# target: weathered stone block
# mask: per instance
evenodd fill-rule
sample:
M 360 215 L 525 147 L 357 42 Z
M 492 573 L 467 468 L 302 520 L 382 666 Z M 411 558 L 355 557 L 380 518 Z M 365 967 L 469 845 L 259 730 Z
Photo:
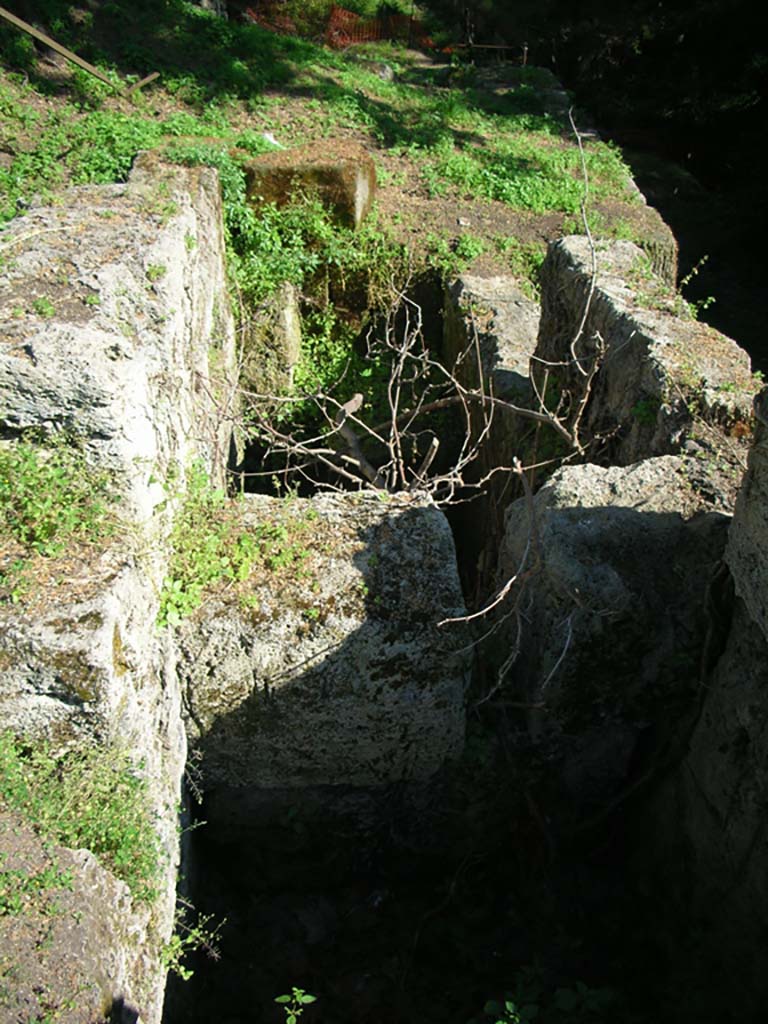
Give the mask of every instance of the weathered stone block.
M 2 870 L 8 873 L 6 895 L 11 891 L 14 874 L 18 879 L 36 878 L 40 888 L 24 894 L 24 913 L 0 913 L 0 966 L 4 983 L 0 992 L 0 1007 L 3 1021 L 55 1019 L 59 1024 L 79 1024 L 106 1020 L 161 1021 L 157 987 L 157 947 L 146 939 L 153 930 L 153 908 L 148 904 L 136 907 L 127 886 L 102 867 L 90 851 L 69 849 L 46 842 L 19 817 L 0 810 L 0 849 L 3 853 Z
M 625 784 L 635 744 L 646 726 L 660 718 L 667 725 L 688 706 L 699 685 L 702 654 L 707 633 L 706 588 L 725 546 L 728 517 L 712 511 L 691 485 L 684 460 L 668 455 L 627 467 L 602 468 L 590 465 L 559 469 L 529 504 L 525 498 L 508 507 L 506 532 L 499 559 L 498 586 L 517 575 L 519 581 L 499 610 L 501 639 L 494 659 L 500 666 L 515 648 L 518 652 L 505 683 L 511 696 L 531 708 L 525 713 L 532 740 L 554 750 L 559 758 L 558 781 L 565 794 L 562 812 L 567 819 L 601 807 Z M 516 601 L 521 618 L 512 613 Z
M 755 399 L 755 435 L 748 459 L 748 468 L 738 497 L 734 519 L 729 536 L 727 559 L 737 592 L 747 606 L 750 616 L 768 641 L 768 523 L 768 454 L 765 449 L 768 438 L 768 389 L 764 389 Z
M 578 411 L 600 341 L 605 347 L 604 359 L 593 381 L 580 426 L 582 441 L 602 435 L 601 460 L 627 465 L 651 456 L 678 452 L 686 440 L 695 437 L 699 423 L 717 427 L 716 434 L 704 443 L 726 448 L 749 431 L 753 385 L 748 355 L 731 340 L 689 316 L 682 316 L 679 301 L 649 270 L 646 256 L 631 242 L 596 243 L 597 274 L 591 299 L 592 259 L 587 239 L 576 235 L 551 244 L 542 271 L 542 314 L 538 342 L 532 366 L 541 378 L 548 363 L 551 375 L 570 394 L 571 408 Z M 588 302 L 588 312 L 580 337 L 576 338 Z
M 463 749 L 466 657 L 452 653 L 451 633 L 438 629 L 437 621 L 463 612 L 452 535 L 443 513 L 433 506 L 405 498 L 383 502 L 374 495 L 324 495 L 295 503 L 293 514 L 310 522 L 306 543 L 311 554 L 289 581 L 267 577 L 249 596 L 246 606 L 225 598 L 213 600 L 180 628 L 180 671 L 189 741 L 201 750 L 204 786 L 244 793 L 247 788 L 314 787 L 322 785 L 375 786 L 398 780 L 425 780 Z M 275 499 L 250 497 L 244 517 L 255 527 L 282 507 Z
M 328 140 L 292 149 L 267 154 L 257 157 L 245 165 L 249 200 L 255 205 L 265 202 L 283 206 L 302 194 L 316 195 L 343 225 L 358 228 L 372 207 L 376 189 L 375 163 L 362 145 L 350 141 Z
M 242 353 L 239 379 L 242 390 L 251 395 L 267 396 L 282 393 L 292 385 L 294 370 L 300 359 L 302 331 L 298 289 L 288 282 L 284 282 L 271 297 L 262 304 L 261 314 L 242 326 Z
M 65 431 L 82 436 L 90 460 L 114 472 L 130 515 L 147 521 L 155 507 L 168 498 L 160 483 L 199 457 L 215 476 L 222 473 L 228 454 L 234 399 L 234 333 L 223 267 L 221 206 L 216 172 L 208 168 L 186 169 L 164 166 L 149 158 L 139 161 L 127 185 L 74 188 L 59 206 L 35 209 L 8 225 L 3 243 L 14 258 L 0 285 L 0 332 L 5 340 L 0 356 L 0 429 L 12 436 L 34 428 L 47 432 Z
M 766 453 L 765 391 L 755 402 L 756 432 L 730 531 L 726 557 L 736 598 L 724 586 L 709 610 L 710 645 L 716 654 L 699 691 L 696 712 L 680 764 L 669 775 L 638 827 L 656 840 L 642 851 L 643 870 L 654 870 L 664 884 L 658 891 L 659 905 L 667 913 L 672 937 L 683 921 L 687 930 L 696 929 L 696 947 L 679 948 L 673 940 L 668 943 L 671 963 L 681 971 L 689 970 L 694 956 L 696 971 L 707 965 L 706 1012 L 746 1020 L 760 1018 L 768 996 L 764 951 L 765 922 L 768 915 L 768 848 L 764 839 L 768 798 L 768 624 L 765 604 L 768 473 Z M 667 921 L 662 919 L 659 933 L 663 935 Z
M 79 742 L 125 749 L 145 778 L 161 846 L 167 855 L 152 907 L 132 902 L 124 887 L 89 856 L 75 853 L 74 900 L 86 909 L 82 922 L 54 931 L 47 962 L 61 964 L 64 975 L 51 977 L 57 996 L 72 1003 L 71 1022 L 98 1019 L 111 1007 L 93 1000 L 134 999 L 146 1024 L 160 1024 L 166 971 L 160 949 L 173 930 L 179 841 L 177 814 L 186 749 L 172 643 L 156 626 L 159 596 L 168 558 L 164 535 L 190 463 L 199 461 L 214 480 L 222 480 L 229 449 L 234 383 L 234 337 L 224 270 L 220 198 L 216 172 L 164 167 L 151 158 L 140 160 L 128 184 L 70 190 L 57 207 L 33 209 L 4 231 L 4 249 L 13 255 L 0 287 L 0 430 L 11 445 L 28 431 L 77 434 L 92 465 L 112 471 L 121 500 L 115 535 L 82 551 L 76 545 L 44 568 L 45 580 L 32 580 L 18 605 L 0 604 L 0 729 L 10 729 L 32 742 L 47 740 L 59 751 Z M 26 997 L 3 978 L 4 1007 Z M 0 851 L 11 852 L 7 833 L 0 838 Z M 66 944 L 79 942 L 75 958 Z

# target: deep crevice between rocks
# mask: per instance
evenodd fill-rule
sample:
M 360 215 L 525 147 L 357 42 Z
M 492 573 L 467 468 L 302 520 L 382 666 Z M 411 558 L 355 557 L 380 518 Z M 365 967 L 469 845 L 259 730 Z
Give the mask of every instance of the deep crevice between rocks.
M 426 782 L 404 780 L 377 787 L 322 786 L 242 791 L 241 799 L 205 787 L 201 805 L 188 796 L 189 826 L 180 892 L 202 911 L 222 921 L 219 955 L 204 949 L 192 957 L 193 979 L 187 983 L 169 980 L 164 1023 L 217 1021 L 221 1024 L 284 1020 L 284 1010 L 273 1000 L 297 986 L 317 996 L 306 1020 L 326 1024 L 481 1021 L 486 1000 L 537 985 L 544 1020 L 727 1020 L 715 989 L 722 974 L 700 942 L 708 922 L 685 920 L 686 899 L 659 908 L 655 894 L 675 892 L 677 866 L 669 870 L 648 836 L 650 799 L 668 787 L 669 773 L 681 757 L 695 720 L 686 712 L 667 736 L 662 722 L 638 723 L 625 781 L 575 826 L 563 809 L 567 795 L 559 779 L 563 749 L 533 740 L 525 710 L 511 701 L 477 703 L 498 665 L 480 646 L 474 654 L 474 689 L 470 691 L 466 753 Z M 489 531 L 489 507 L 477 501 L 449 512 L 465 594 L 476 598 L 479 572 L 487 592 L 489 563 L 497 564 L 498 523 Z M 595 992 L 610 988 L 616 999 L 603 1014 L 557 1015 L 551 993 L 578 982 Z M 431 328 L 440 326 L 433 296 Z M 260 460 L 259 451 L 250 451 L 245 464 Z M 695 676 L 699 666 L 680 669 Z

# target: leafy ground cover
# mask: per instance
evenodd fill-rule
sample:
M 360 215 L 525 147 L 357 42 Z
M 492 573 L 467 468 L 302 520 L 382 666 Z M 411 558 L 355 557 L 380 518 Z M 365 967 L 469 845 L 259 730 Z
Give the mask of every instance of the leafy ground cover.
M 68 549 L 72 553 L 79 546 L 84 548 L 107 537 L 115 525 L 110 506 L 113 500 L 109 475 L 89 467 L 79 446 L 62 439 L 57 444 L 44 446 L 29 440 L 0 448 L 0 599 L 19 601 L 38 576 L 46 574 L 45 562 Z
M 68 183 L 123 181 L 137 152 L 178 137 L 217 138 L 218 149 L 207 146 L 207 155 L 224 173 L 226 205 L 241 205 L 235 170 L 224 159 L 232 146 L 252 154 L 271 148 L 262 135 L 267 131 L 284 146 L 327 137 L 356 137 L 376 154 L 383 177 L 382 208 L 390 220 L 396 194 L 425 199 L 500 203 L 512 211 L 574 213 L 581 198 L 581 171 L 577 147 L 561 117 L 550 112 L 539 69 L 518 69 L 514 86 L 491 90 L 468 74 L 392 45 L 379 44 L 340 53 L 298 38 L 268 32 L 255 25 L 220 19 L 182 0 L 171 0 L 163 5 L 107 3 L 85 12 L 51 0 L 44 5 L 50 31 L 118 81 L 161 69 L 161 80 L 130 101 L 111 94 L 108 86 L 69 66 L 42 64 L 32 42 L 9 27 L 0 27 L 0 121 L 4 158 L 0 167 L 0 190 L 4 196 L 0 217 L 6 221 L 37 194 L 44 198 Z M 626 197 L 627 172 L 616 150 L 594 139 L 585 146 L 594 197 Z M 234 230 L 236 215 L 232 210 L 228 219 Z M 204 143 L 195 158 L 206 158 Z M 381 72 L 384 63 L 395 77 Z
M 119 878 L 126 882 L 137 900 L 148 901 L 154 899 L 162 863 L 162 854 L 145 793 L 147 785 L 124 754 L 93 747 L 77 750 L 61 755 L 44 743 L 28 750 L 8 733 L 0 733 L 0 808 L 18 812 L 46 839 L 74 849 L 88 848 Z

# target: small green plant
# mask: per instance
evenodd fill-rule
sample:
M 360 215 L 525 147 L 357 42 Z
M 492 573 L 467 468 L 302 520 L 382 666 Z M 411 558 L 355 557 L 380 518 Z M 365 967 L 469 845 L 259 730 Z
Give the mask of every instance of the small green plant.
M 546 252 L 546 248 L 542 244 L 521 242 L 514 238 L 497 238 L 495 242 L 497 250 L 504 256 L 513 275 L 519 279 L 523 291 L 534 301 L 540 301 L 540 275 Z
M 557 987 L 553 990 L 545 982 L 543 972 L 536 966 L 527 966 L 517 972 L 513 991 L 506 993 L 502 999 L 489 1000 L 484 1006 L 482 1018 L 477 1018 L 469 1024 L 529 1024 L 534 1021 L 538 1024 L 594 1024 L 614 1008 L 618 995 L 611 989 L 594 989 L 577 980 L 573 985 Z
M 283 521 L 266 521 L 255 528 L 245 530 L 241 525 L 239 499 L 228 499 L 222 490 L 212 487 L 206 473 L 198 464 L 189 471 L 186 492 L 175 521 L 171 536 L 172 550 L 168 573 L 161 592 L 158 625 L 162 627 L 177 625 L 199 607 L 206 592 L 223 583 L 243 583 L 258 565 L 272 572 L 289 567 L 298 566 L 309 553 Z
M 75 445 L 59 439 L 46 447 L 23 441 L 0 447 L 0 541 L 4 535 L 13 539 L 29 551 L 46 556 L 54 556 L 60 553 L 69 539 L 74 537 L 92 540 L 104 536 L 111 526 L 108 510 L 113 499 L 110 476 L 87 465 L 83 452 Z
M 167 272 L 167 266 L 160 264 L 151 264 L 147 266 L 145 273 L 147 278 L 151 283 L 155 283 L 163 278 Z
M 194 909 L 186 902 L 176 911 L 174 932 L 161 949 L 161 961 L 164 967 L 182 980 L 187 982 L 195 972 L 185 964 L 185 958 L 198 951 L 204 951 L 212 960 L 218 960 L 220 955 L 217 944 L 221 930 L 225 923 L 225 919 L 212 926 L 213 915 L 198 914 L 196 922 L 191 925 L 187 920 L 189 913 Z
M 485 246 L 483 242 L 468 235 L 462 236 L 452 243 L 446 238 L 432 234 L 427 238 L 428 252 L 428 261 L 445 279 L 463 272 L 473 260 L 485 250 Z
M 95 292 L 89 292 L 84 299 L 84 304 L 90 307 L 96 307 L 100 305 L 100 296 Z
M 47 319 L 54 317 L 56 312 L 55 307 L 51 300 L 47 296 L 43 296 L 36 299 L 32 303 L 32 310 L 38 315 Z
M 303 989 L 293 986 L 290 994 L 283 995 L 276 997 L 274 1001 L 278 1004 L 282 1005 L 285 1013 L 285 1024 L 297 1024 L 299 1017 L 303 1014 L 305 1007 L 315 1002 L 317 997 L 308 993 Z
M 0 734 L 0 806 L 15 810 L 43 837 L 73 849 L 90 849 L 108 869 L 128 884 L 135 899 L 148 903 L 156 897 L 163 856 L 147 798 L 146 782 L 125 753 L 119 750 L 85 745 L 60 756 L 44 743 L 28 748 L 8 731 Z
M 496 1024 L 526 1024 L 538 1017 L 540 1007 L 536 1004 L 530 1004 L 518 1006 L 513 999 L 507 998 L 502 1001 L 490 1000 L 485 1004 L 484 1013 Z
M 641 426 L 650 426 L 656 423 L 658 413 L 661 406 L 660 399 L 653 397 L 648 397 L 637 402 L 631 410 L 631 414 Z
M 47 915 L 54 915 L 59 911 L 55 899 L 51 898 L 56 891 L 73 889 L 72 872 L 60 870 L 56 865 L 48 865 L 38 870 L 31 872 L 20 869 L 0 869 L 0 916 L 18 916 L 26 912 L 31 905 Z

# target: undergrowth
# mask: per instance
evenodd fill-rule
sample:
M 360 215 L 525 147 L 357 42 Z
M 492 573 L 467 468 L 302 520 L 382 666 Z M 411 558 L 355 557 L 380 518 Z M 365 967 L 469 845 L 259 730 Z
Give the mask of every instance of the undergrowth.
M 158 893 L 163 855 L 147 800 L 145 781 L 126 755 L 118 750 L 100 747 L 82 747 L 60 755 L 48 744 L 37 742 L 29 749 L 7 731 L 0 735 L 0 805 L 19 813 L 43 838 L 73 849 L 87 848 L 111 871 L 128 885 L 134 898 L 141 902 L 150 902 Z
M 62 439 L 38 445 L 30 441 L 10 442 L 0 446 L 0 549 L 6 550 L 5 564 L 0 563 L 0 595 L 3 591 L 15 602 L 28 586 L 27 572 L 34 557 L 51 558 L 61 554 L 73 540 L 93 542 L 108 535 L 114 527 L 114 517 L 110 510 L 114 497 L 109 474 L 89 466 L 81 449 L 75 444 Z
M 177 625 L 200 606 L 206 593 L 221 585 L 233 586 L 244 583 L 259 569 L 271 573 L 286 568 L 297 572 L 309 552 L 302 534 L 305 523 L 290 522 L 288 517 L 268 519 L 248 528 L 243 525 L 239 500 L 227 498 L 223 490 L 212 487 L 206 474 L 199 466 L 193 466 L 188 475 L 186 491 L 171 533 L 171 556 L 167 576 L 162 587 L 158 623 L 161 627 Z

